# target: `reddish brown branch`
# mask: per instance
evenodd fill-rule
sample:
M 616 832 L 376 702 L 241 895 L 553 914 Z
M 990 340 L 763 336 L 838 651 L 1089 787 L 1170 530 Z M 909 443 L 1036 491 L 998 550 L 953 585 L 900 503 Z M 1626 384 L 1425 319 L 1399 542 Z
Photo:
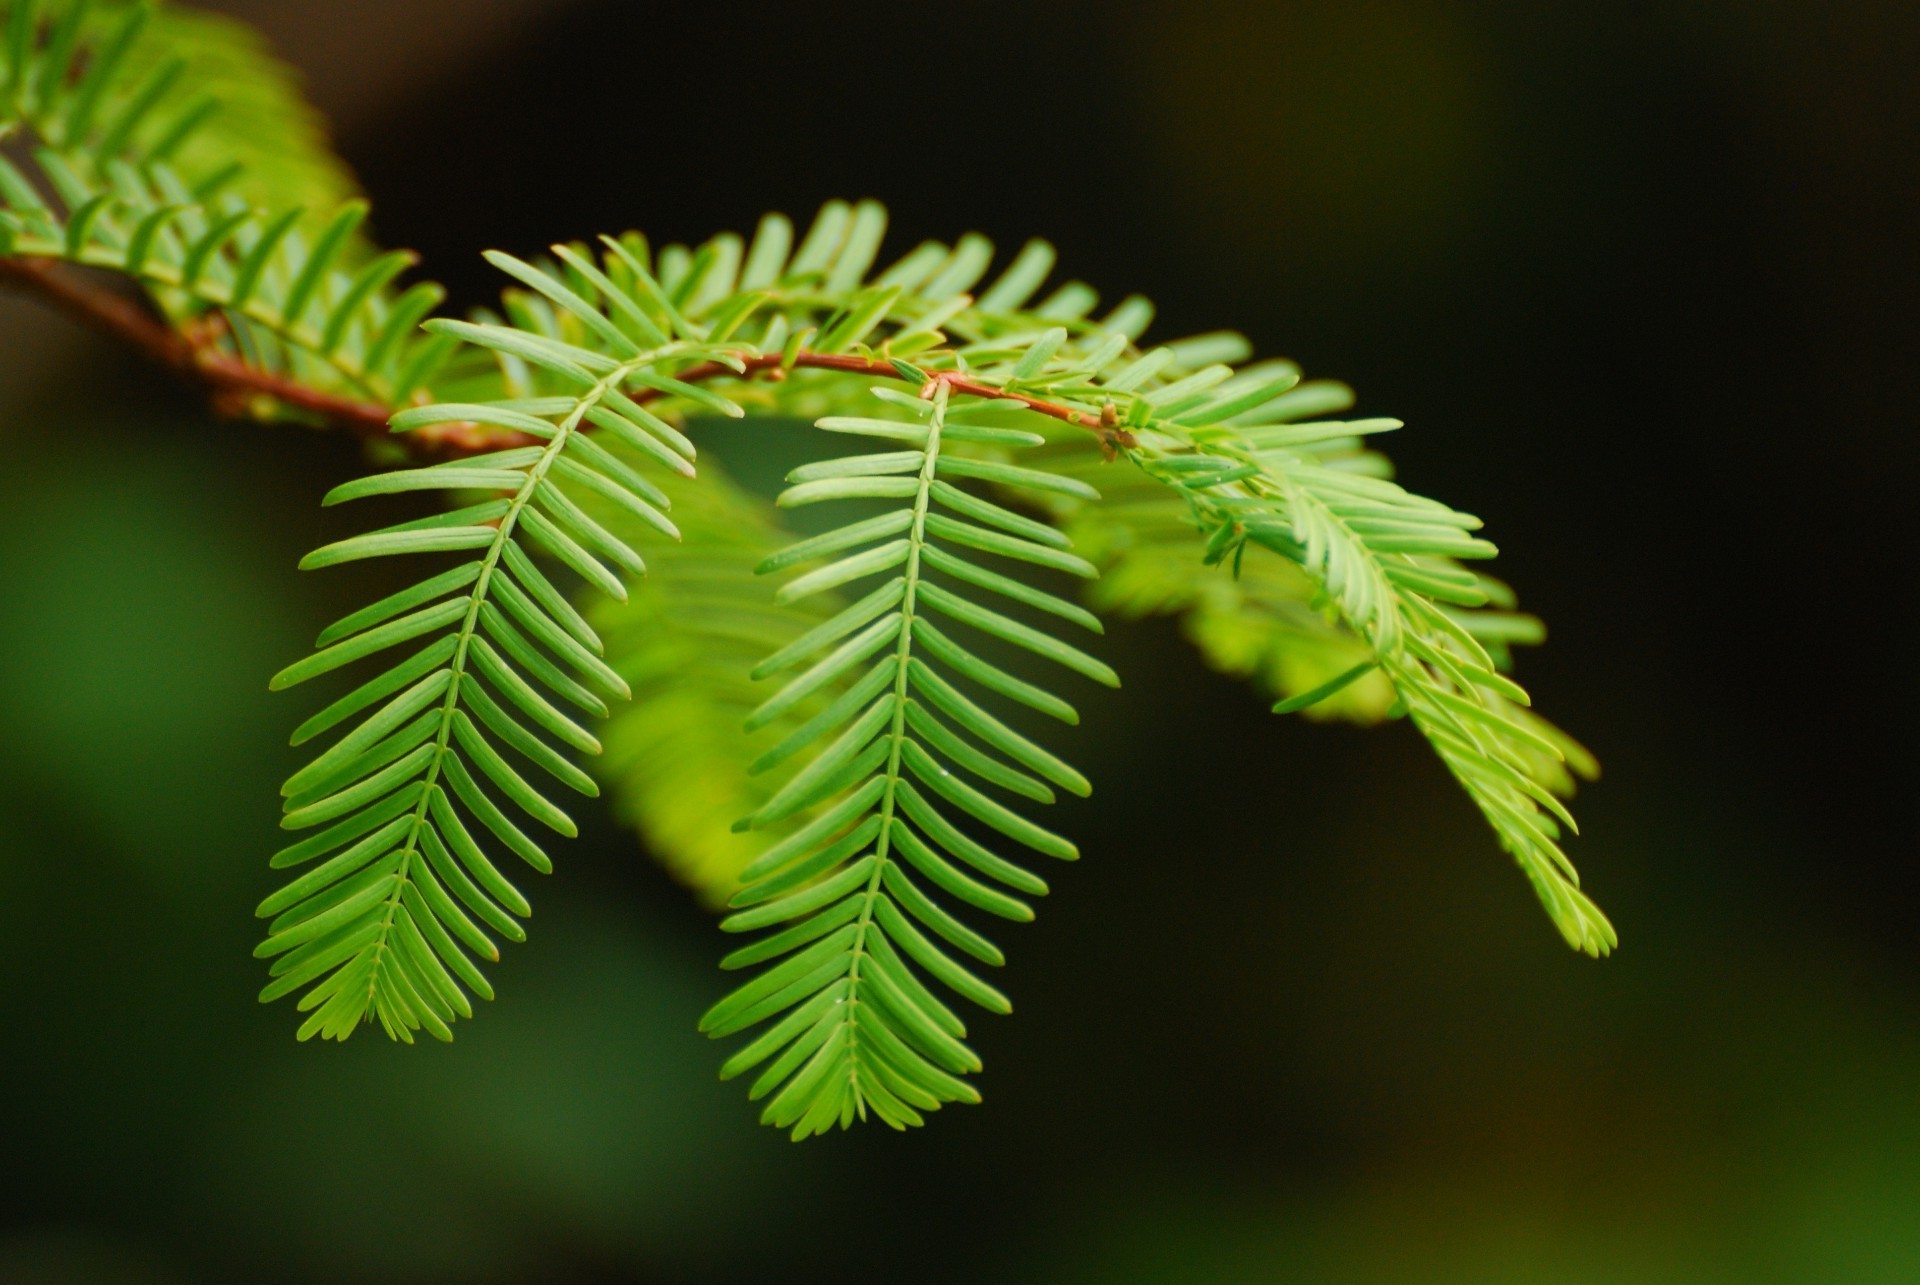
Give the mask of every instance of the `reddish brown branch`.
M 390 408 L 336 396 L 260 370 L 177 331 L 126 297 L 89 286 L 58 262 L 44 259 L 0 257 L 0 283 L 9 283 L 37 295 L 82 322 L 117 337 L 157 362 L 205 388 L 221 411 L 244 415 L 260 397 L 309 413 L 365 439 L 387 435 Z M 789 362 L 778 354 L 744 359 L 744 371 L 716 362 L 699 364 L 674 376 L 684 382 L 765 374 L 780 378 L 788 366 L 839 371 L 898 381 L 909 378 L 889 361 L 802 351 Z M 1109 453 L 1115 445 L 1133 446 L 1132 436 L 1104 417 L 944 371 L 931 376 L 958 394 L 1015 402 L 1032 411 L 1094 432 Z M 513 432 L 470 423 L 449 423 L 423 427 L 404 438 L 420 454 L 460 455 L 526 444 L 535 439 Z M 638 401 L 657 400 L 663 393 L 645 389 L 634 397 Z
M 1032 411 L 1090 431 L 1099 438 L 1103 452 L 1111 458 L 1116 447 L 1132 448 L 1138 444 L 1131 433 L 1120 427 L 1110 412 L 1096 415 L 1030 395 L 1010 391 L 948 371 L 930 372 L 928 386 L 943 382 L 952 392 L 986 399 L 1012 401 Z M 801 352 L 790 361 L 793 367 L 832 370 L 900 381 L 909 377 L 890 362 L 849 355 Z M 783 356 L 777 354 L 745 359 L 743 372 L 717 362 L 705 363 L 678 373 L 675 377 L 686 383 L 730 375 L 750 377 L 763 372 L 781 378 L 788 363 Z M 653 400 L 662 394 L 649 390 L 635 400 Z
M 1114 430 L 1098 416 L 1039 398 L 1006 390 L 950 372 L 933 372 L 932 378 L 947 385 L 953 392 L 990 399 L 1014 401 L 1030 410 L 1103 435 Z M 802 351 L 791 364 L 798 367 L 833 370 L 895 380 L 906 379 L 905 375 L 890 362 L 847 355 L 809 353 Z M 675 377 L 685 382 L 692 382 L 739 373 L 719 363 L 705 363 L 680 373 Z M 745 374 L 749 376 L 784 366 L 782 355 L 775 354 L 745 360 Z
M 380 405 L 338 397 L 251 367 L 230 356 L 193 341 L 127 298 L 90 286 L 63 265 L 45 259 L 0 257 L 0 280 L 37 295 L 79 321 L 119 338 L 161 365 L 206 388 L 222 410 L 241 410 L 250 399 L 263 396 L 320 417 L 330 424 L 366 436 L 386 433 L 389 411 Z
M 36 294 L 70 316 L 125 341 L 165 366 L 177 367 L 190 356 L 185 341 L 171 329 L 155 320 L 131 301 L 109 292 L 89 290 L 46 259 L 0 257 L 0 280 Z

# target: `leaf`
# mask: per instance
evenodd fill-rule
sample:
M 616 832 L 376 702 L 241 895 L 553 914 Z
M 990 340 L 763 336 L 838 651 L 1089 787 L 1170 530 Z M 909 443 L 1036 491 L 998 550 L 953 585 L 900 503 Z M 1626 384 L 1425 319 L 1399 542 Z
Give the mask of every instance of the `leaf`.
M 1023 892 L 1045 892 L 1045 883 L 988 850 L 940 814 L 935 800 L 1025 846 L 1062 859 L 1078 855 L 1072 845 L 948 770 L 947 762 L 990 785 L 1034 801 L 1052 801 L 1049 787 L 995 752 L 1084 789 L 1084 780 L 934 675 L 931 660 L 964 679 L 1071 718 L 1066 702 L 981 660 L 931 627 L 923 612 L 934 610 L 1101 681 L 1117 681 L 1102 663 L 1009 614 L 981 606 L 934 582 L 944 528 L 929 511 L 941 486 L 949 503 L 978 515 L 1010 514 L 937 477 L 973 475 L 946 467 L 947 385 L 926 402 L 907 402 L 898 434 L 881 425 L 880 437 L 916 441 L 921 449 L 850 457 L 796 470 L 786 497 L 891 499 L 900 507 L 829 530 L 758 561 L 761 572 L 788 570 L 826 556 L 835 560 L 790 579 L 776 599 L 790 602 L 870 574 L 899 574 L 776 653 L 753 672 L 768 675 L 825 652 L 750 715 L 750 727 L 787 712 L 799 699 L 833 699 L 763 755 L 755 770 L 798 764 L 744 823 L 751 829 L 782 820 L 802 806 L 820 809 L 806 825 L 769 845 L 747 868 L 726 931 L 771 930 L 760 943 L 729 955 L 728 967 L 763 966 L 703 1019 L 702 1028 L 717 1037 L 773 1023 L 724 1068 L 727 1076 L 767 1062 L 750 1095 L 771 1097 L 763 1119 L 804 1137 L 873 1112 L 902 1128 L 944 1103 L 978 1098 L 959 1076 L 980 1069 L 959 1022 L 916 972 L 995 1012 L 1008 1011 L 1006 998 L 945 952 L 951 946 L 988 965 L 1001 963 L 1000 949 L 933 898 L 917 879 L 978 908 L 1014 921 L 1032 918 L 1026 905 L 955 869 L 935 847 Z M 995 572 L 968 581 L 975 592 L 1017 586 L 1007 597 L 1015 607 L 1062 603 Z M 1080 565 L 1058 547 L 991 532 L 996 549 Z M 1046 474 L 1002 464 L 997 475 L 1030 482 Z
M 599 655 L 601 639 L 520 548 L 524 531 L 600 587 L 622 597 L 627 590 L 558 524 L 624 564 L 639 560 L 566 494 L 565 482 L 617 503 L 624 516 L 658 515 L 636 492 L 659 493 L 627 462 L 595 472 L 564 457 L 589 415 L 645 355 L 601 372 L 568 398 L 430 404 L 394 417 L 400 430 L 451 422 L 489 423 L 530 433 L 541 444 L 494 452 L 477 461 L 377 474 L 333 489 L 328 504 L 433 491 L 489 490 L 505 497 L 337 542 L 306 557 L 304 568 L 410 553 L 463 552 L 467 560 L 348 616 L 321 634 L 320 650 L 275 676 L 276 689 L 307 681 L 404 643 L 435 640 L 310 718 L 294 736 L 302 742 L 375 708 L 286 783 L 288 828 L 328 828 L 277 855 L 273 864 L 310 866 L 259 907 L 273 921 L 260 955 L 282 959 L 261 998 L 268 1001 L 306 988 L 300 1037 L 346 1038 L 363 1022 L 378 1021 L 391 1037 L 409 1041 L 416 1030 L 451 1039 L 451 1022 L 472 1015 L 469 993 L 490 999 L 493 991 L 468 953 L 498 955 L 480 925 L 518 941 L 524 935 L 514 922 L 532 909 L 474 838 L 478 831 L 543 873 L 552 863 L 506 808 L 570 838 L 577 828 L 507 754 L 588 795 L 598 789 L 545 738 L 591 753 L 600 744 L 542 693 L 605 715 L 601 695 L 624 696 L 628 685 Z M 552 355 L 552 349 L 503 340 L 494 327 L 472 335 L 484 347 Z

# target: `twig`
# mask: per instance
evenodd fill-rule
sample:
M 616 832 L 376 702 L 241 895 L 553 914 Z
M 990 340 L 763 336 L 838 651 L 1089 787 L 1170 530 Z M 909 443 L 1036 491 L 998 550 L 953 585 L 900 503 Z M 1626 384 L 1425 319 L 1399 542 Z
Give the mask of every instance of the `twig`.
M 26 257 L 0 257 L 0 280 L 37 295 L 79 321 L 117 337 L 157 363 L 208 389 L 219 406 L 239 405 L 259 395 L 319 416 L 330 424 L 367 437 L 386 433 L 389 410 L 378 405 L 341 398 L 248 366 L 235 358 L 195 343 L 130 300 L 112 292 L 87 286 L 80 277 L 50 260 Z
M 84 323 L 115 336 L 153 360 L 208 390 L 217 409 L 244 416 L 259 397 L 308 413 L 364 439 L 386 437 L 391 408 L 340 397 L 255 368 L 204 343 L 196 343 L 127 298 L 91 287 L 55 261 L 38 258 L 0 256 L 0 280 L 36 295 Z M 677 373 L 675 379 L 691 383 L 717 378 L 781 375 L 789 368 L 825 369 L 899 381 L 909 377 L 888 361 L 850 355 L 800 352 L 789 359 L 779 353 L 744 359 L 744 371 L 713 361 Z M 1131 435 L 1105 418 L 1030 395 L 1012 392 L 946 370 L 934 374 L 955 393 L 1018 403 L 1029 410 L 1093 432 L 1110 453 L 1114 445 L 1133 446 Z M 456 456 L 527 444 L 535 439 L 511 431 L 460 422 L 426 426 L 402 438 L 419 454 Z M 636 394 L 635 401 L 654 401 L 665 394 L 648 388 Z
M 953 392 L 987 399 L 1015 401 L 1029 410 L 1093 432 L 1105 442 L 1116 441 L 1125 446 L 1135 445 L 1130 435 L 1101 416 L 1029 395 L 1013 392 L 947 371 L 933 372 L 933 378 L 949 387 Z M 890 362 L 849 355 L 812 353 L 802 350 L 791 361 L 793 367 L 836 370 L 899 381 L 909 378 Z M 719 363 L 706 363 L 678 373 L 675 378 L 687 383 L 741 373 Z M 785 366 L 787 361 L 778 353 L 745 360 L 745 374 L 749 376 Z

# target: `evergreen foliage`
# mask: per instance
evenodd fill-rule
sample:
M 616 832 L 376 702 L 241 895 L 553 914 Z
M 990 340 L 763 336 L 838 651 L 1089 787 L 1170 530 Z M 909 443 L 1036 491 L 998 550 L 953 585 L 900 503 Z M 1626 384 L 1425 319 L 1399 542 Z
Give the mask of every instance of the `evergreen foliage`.
M 507 282 L 496 309 L 448 318 L 438 285 L 400 283 L 413 258 L 366 239 L 363 203 L 288 74 L 243 27 L 166 5 L 12 0 L 0 12 L 0 268 L 42 288 L 76 269 L 116 274 L 145 293 L 161 355 L 212 387 L 226 412 L 382 430 L 383 456 L 422 462 L 339 485 L 322 502 L 373 499 L 398 519 L 310 554 L 303 568 L 411 554 L 434 560 L 413 583 L 321 631 L 314 652 L 273 678 L 276 690 L 378 660 L 294 732 L 294 743 L 328 742 L 285 786 L 283 826 L 310 833 L 271 859 L 295 876 L 262 903 L 270 999 L 299 994 L 300 1035 L 345 1038 L 363 1022 L 442 1038 L 493 989 L 481 970 L 531 907 L 501 865 L 552 866 L 530 829 L 575 833 L 550 784 L 611 800 L 666 864 L 751 939 L 721 964 L 750 974 L 701 1021 L 710 1036 L 750 1035 L 721 1073 L 748 1074 L 767 1121 L 802 1137 L 873 1115 L 902 1128 L 947 1102 L 978 1100 L 966 1027 L 943 993 L 1004 1013 L 1010 1002 L 979 973 L 1004 956 L 965 916 L 1027 921 L 1047 883 L 1012 851 L 1073 860 L 1078 850 L 1028 813 L 1088 783 L 1029 721 L 1077 722 L 1074 700 L 1120 679 L 1096 654 L 1101 614 L 1176 613 L 1208 662 L 1266 687 L 1278 712 L 1369 722 L 1402 716 L 1425 737 L 1519 865 L 1569 945 L 1599 956 L 1616 940 L 1562 851 L 1574 778 L 1595 771 L 1586 751 L 1536 714 L 1509 672 L 1512 646 L 1541 636 L 1504 585 L 1475 569 L 1495 553 L 1475 518 L 1403 490 L 1370 443 L 1398 421 L 1333 419 L 1352 397 L 1223 333 L 1145 346 L 1152 306 L 1134 296 L 1103 312 L 1088 285 L 1053 280 L 1054 250 L 1035 240 L 1002 264 L 979 235 L 882 258 L 887 219 L 878 204 L 830 202 L 804 230 L 773 214 L 752 235 L 657 247 L 635 232 L 554 248 L 537 263 L 490 251 Z M 703 420 L 751 412 L 860 448 L 800 466 L 772 506 L 695 455 Z M 800 538 L 784 515 L 827 505 L 839 524 Z
M 1005 962 L 999 949 L 931 897 L 929 885 L 985 913 L 1024 923 L 1034 916 L 1025 896 L 1045 894 L 1046 882 L 966 833 L 953 813 L 1047 857 L 1077 860 L 1078 849 L 958 774 L 1040 803 L 1053 802 L 1055 787 L 1087 794 L 1086 778 L 974 701 L 955 679 L 1071 724 L 1079 719 L 1072 704 L 985 659 L 949 631 L 956 626 L 1009 643 L 1092 680 L 1118 687 L 1118 675 L 1088 653 L 1002 611 L 1008 602 L 1033 607 L 1097 632 L 1099 623 L 1083 610 L 981 564 L 987 561 L 1039 564 L 1090 577 L 1097 573 L 1054 530 L 970 492 L 964 484 L 986 479 L 1010 488 L 1098 497 L 1081 482 L 965 450 L 1038 445 L 1038 435 L 950 418 L 950 387 L 933 380 L 931 398 L 876 387 L 887 417 L 823 417 L 817 427 L 895 447 L 820 461 L 793 471 L 782 507 L 861 499 L 890 501 L 883 511 L 801 541 L 762 561 L 766 573 L 819 563 L 784 583 L 777 597 L 791 601 L 880 575 L 881 585 L 761 661 L 754 676 L 790 675 L 747 720 L 754 726 L 831 683 L 841 694 L 757 761 L 754 770 L 802 764 L 742 825 L 753 829 L 834 799 L 823 815 L 764 851 L 742 871 L 723 930 L 769 934 L 723 959 L 722 968 L 769 965 L 711 1009 L 700 1025 L 715 1037 L 774 1022 L 721 1068 L 728 1078 L 767 1062 L 749 1096 L 772 1095 L 762 1119 L 806 1137 L 873 1111 L 894 1128 L 923 1123 L 922 1112 L 978 1096 L 959 1076 L 981 1068 L 962 1023 L 910 966 L 987 1011 L 1010 1012 L 1008 999 L 949 953 L 955 950 L 992 967 Z

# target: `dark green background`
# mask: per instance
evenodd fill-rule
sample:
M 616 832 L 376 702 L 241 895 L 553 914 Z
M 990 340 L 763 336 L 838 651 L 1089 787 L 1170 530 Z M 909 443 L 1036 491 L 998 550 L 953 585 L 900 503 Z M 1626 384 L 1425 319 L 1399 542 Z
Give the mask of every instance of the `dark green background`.
M 1246 690 L 1201 670 L 1169 624 L 1114 628 L 1103 650 L 1128 681 L 1062 743 L 1097 788 L 1056 815 L 1088 857 L 1059 876 L 1039 925 L 1004 933 L 1016 1016 L 977 1024 L 987 1101 L 904 1137 L 872 1128 L 799 1147 L 760 1127 L 692 1022 L 721 988 L 713 926 L 601 813 L 537 888 L 532 937 L 494 972 L 502 997 L 446 1047 L 295 1046 L 290 1009 L 256 1006 L 255 923 L 298 697 L 268 697 L 264 680 L 378 578 L 293 574 L 296 557 L 351 522 L 316 499 L 361 464 L 345 440 L 205 420 L 185 394 L 104 348 L 59 355 L 65 325 L 17 308 L 0 319 L 0 478 L 0 1281 L 721 1281 L 1902 1282 L 1920 1279 L 1920 868 L 1910 827 L 1917 673 L 1903 620 L 1913 583 L 1920 15 L 1897 2 L 1251 3 L 660 7 L 612 3 L 255 5 L 343 124 L 387 240 L 418 246 L 464 304 L 496 287 L 476 253 L 625 227 L 685 238 L 842 194 L 887 200 L 899 249 L 924 236 L 1048 234 L 1075 275 L 1161 302 L 1160 337 L 1226 325 L 1360 389 L 1362 412 L 1403 416 L 1402 480 L 1487 518 L 1507 575 L 1555 634 L 1520 670 L 1544 709 L 1594 746 L 1609 776 L 1582 796 L 1576 859 L 1623 937 L 1611 961 L 1574 957 L 1411 730 L 1320 728 L 1270 718 Z

